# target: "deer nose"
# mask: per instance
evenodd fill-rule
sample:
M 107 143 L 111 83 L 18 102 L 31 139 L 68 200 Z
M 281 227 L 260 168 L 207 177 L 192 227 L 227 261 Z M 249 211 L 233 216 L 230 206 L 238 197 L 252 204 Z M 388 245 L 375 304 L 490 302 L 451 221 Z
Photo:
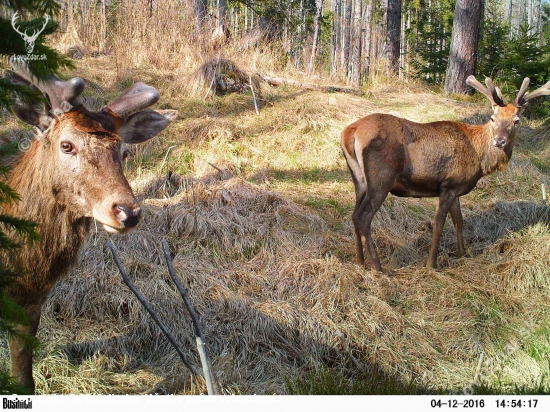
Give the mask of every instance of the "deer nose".
M 498 148 L 503 148 L 507 143 L 507 139 L 505 138 L 495 138 L 493 142 L 494 146 Z
M 115 216 L 118 221 L 124 225 L 124 227 L 131 228 L 135 227 L 139 223 L 141 214 L 141 209 L 138 205 L 131 207 L 124 205 L 118 204 L 113 205 L 113 211 Z

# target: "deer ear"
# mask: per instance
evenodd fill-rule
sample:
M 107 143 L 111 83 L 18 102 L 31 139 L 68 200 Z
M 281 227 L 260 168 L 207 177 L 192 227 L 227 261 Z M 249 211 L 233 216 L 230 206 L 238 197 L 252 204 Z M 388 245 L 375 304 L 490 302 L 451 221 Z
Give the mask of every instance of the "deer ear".
M 137 112 L 126 118 L 124 123 L 119 129 L 117 133 L 125 143 L 135 144 L 144 142 L 154 137 L 168 126 L 172 121 L 176 119 L 178 112 L 177 110 L 142 110 L 144 111 Z

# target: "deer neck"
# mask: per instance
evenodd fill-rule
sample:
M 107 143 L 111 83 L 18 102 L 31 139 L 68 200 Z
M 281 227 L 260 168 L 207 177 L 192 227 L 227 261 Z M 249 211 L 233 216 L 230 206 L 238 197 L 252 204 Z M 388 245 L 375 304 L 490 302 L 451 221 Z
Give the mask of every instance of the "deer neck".
M 488 123 L 479 127 L 479 132 L 473 134 L 473 141 L 474 147 L 479 158 L 482 174 L 485 175 L 495 172 L 504 170 L 507 166 L 511 158 L 514 144 L 514 138 L 510 139 L 510 143 L 503 148 L 496 148 L 493 143 L 493 133 L 490 123 Z
M 83 244 L 90 226 L 91 218 L 79 217 L 73 214 L 67 205 L 59 204 L 54 195 L 54 187 L 52 181 L 54 175 L 52 161 L 41 151 L 45 150 L 38 141 L 34 140 L 29 150 L 14 162 L 11 174 L 7 184 L 19 194 L 21 200 L 13 203 L 4 208 L 4 212 L 19 218 L 33 221 L 38 224 L 38 231 L 42 238 L 40 246 L 25 244 L 23 248 L 17 250 L 13 263 L 28 274 L 25 281 L 28 288 L 35 288 L 42 293 L 47 293 L 58 278 L 64 276 L 72 264 L 76 262 L 80 248 Z

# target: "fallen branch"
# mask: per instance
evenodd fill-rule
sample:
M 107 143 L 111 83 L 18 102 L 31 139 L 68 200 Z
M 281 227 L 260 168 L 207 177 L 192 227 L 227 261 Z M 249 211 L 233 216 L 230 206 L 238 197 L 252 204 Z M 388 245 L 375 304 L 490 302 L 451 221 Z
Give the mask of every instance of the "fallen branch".
M 359 90 L 355 89 L 336 86 L 324 86 L 298 82 L 293 80 L 278 77 L 274 77 L 266 76 L 257 73 L 260 78 L 261 78 L 270 85 L 276 87 L 286 85 L 290 85 L 294 86 L 308 90 L 318 90 L 326 92 L 340 92 L 353 94 L 360 95 L 361 93 Z
M 197 346 L 203 369 L 204 376 L 209 394 L 213 395 L 217 394 L 214 383 L 214 379 L 211 370 L 211 365 L 206 347 L 204 342 L 205 340 L 198 319 L 198 317 L 189 299 L 186 288 L 184 288 L 176 275 L 172 262 L 171 256 L 168 245 L 165 239 L 162 239 L 162 246 L 169 273 L 179 292 L 187 308 L 192 320 L 194 327 L 196 336 Z
M 107 245 L 111 251 L 115 262 L 122 276 L 124 282 L 137 298 L 154 320 L 172 345 L 184 363 L 193 374 L 197 376 L 201 376 L 196 369 L 189 361 L 186 356 L 179 347 L 174 338 L 163 323 L 158 317 L 147 301 L 136 288 L 128 276 L 119 258 L 115 248 L 111 241 L 107 239 Z
M 251 73 L 249 76 L 249 84 L 252 94 L 255 110 L 258 116 L 259 115 L 260 115 L 256 98 L 253 86 L 252 77 Z

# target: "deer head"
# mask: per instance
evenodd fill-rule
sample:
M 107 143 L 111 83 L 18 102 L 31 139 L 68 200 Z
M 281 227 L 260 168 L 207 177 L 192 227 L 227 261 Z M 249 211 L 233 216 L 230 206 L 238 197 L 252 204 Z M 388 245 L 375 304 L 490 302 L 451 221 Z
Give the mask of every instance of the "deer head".
M 514 102 L 506 105 L 503 100 L 501 90 L 495 86 L 490 78 L 485 78 L 486 87 L 481 84 L 472 74 L 467 78 L 466 83 L 483 94 L 490 100 L 493 110 L 493 114 L 491 117 L 490 126 L 493 137 L 493 145 L 498 148 L 504 148 L 513 142 L 520 121 L 520 117 L 522 112 L 529 100 L 544 95 L 550 95 L 550 81 L 538 89 L 530 93 L 526 93 L 530 82 L 529 78 L 525 78 Z
M 49 20 L 49 16 L 45 14 L 45 19 L 42 28 L 38 30 L 34 30 L 33 34 L 29 36 L 26 32 L 21 32 L 16 25 L 16 21 L 20 18 L 19 12 L 15 12 L 11 19 L 11 23 L 14 30 L 21 35 L 25 43 L 26 50 L 29 54 L 33 52 L 35 46 L 35 42 L 40 34 L 46 27 Z
M 35 86 L 47 97 L 47 106 L 32 105 L 17 98 L 12 109 L 20 119 L 37 127 L 38 133 L 28 152 L 23 155 L 22 161 L 34 162 L 34 167 L 40 175 L 42 196 L 53 195 L 59 208 L 70 212 L 74 218 L 87 217 L 97 219 L 108 232 L 123 233 L 135 227 L 140 220 L 141 209 L 122 171 L 122 157 L 123 144 L 132 144 L 144 142 L 154 137 L 168 125 L 177 115 L 176 111 L 159 112 L 144 109 L 159 100 L 159 93 L 154 88 L 138 82 L 99 112 L 88 111 L 79 102 L 78 98 L 85 86 L 82 79 L 76 77 L 65 82 L 53 76 L 43 80 L 37 80 L 24 64 L 11 61 L 14 72 L 10 74 L 11 81 Z

